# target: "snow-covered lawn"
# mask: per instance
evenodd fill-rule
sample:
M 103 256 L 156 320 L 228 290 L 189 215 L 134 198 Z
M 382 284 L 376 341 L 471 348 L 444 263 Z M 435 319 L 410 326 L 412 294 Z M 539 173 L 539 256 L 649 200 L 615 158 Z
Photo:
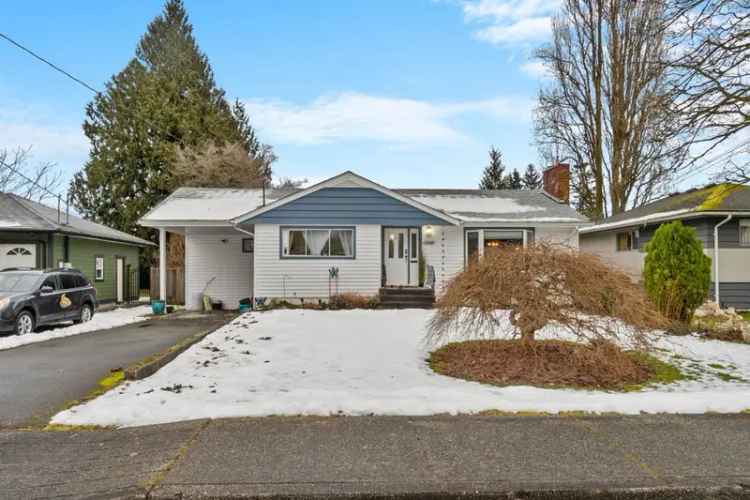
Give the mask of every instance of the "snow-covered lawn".
M 555 390 L 521 386 L 501 388 L 436 375 L 427 365 L 428 349 L 421 343 L 430 310 L 332 311 L 279 310 L 246 314 L 205 338 L 151 377 L 123 385 L 93 401 L 55 415 L 53 423 L 131 426 L 204 418 L 279 415 L 383 414 L 390 415 L 423 415 L 441 413 L 478 412 L 484 410 L 559 412 L 564 411 L 618 412 L 625 413 L 652 412 L 699 413 L 708 411 L 735 412 L 750 408 L 750 345 L 703 340 L 696 337 L 665 337 L 658 341 L 656 354 L 679 365 L 697 379 L 631 393 L 614 393 L 574 390 Z
M 136 307 L 115 309 L 111 311 L 96 313 L 89 322 L 76 325 L 69 323 L 47 327 L 43 327 L 41 332 L 23 335 L 0 334 L 0 350 L 10 349 L 24 345 L 34 343 L 91 332 L 107 330 L 113 328 L 144 320 L 146 315 L 151 312 L 151 308 L 147 306 L 140 306 Z

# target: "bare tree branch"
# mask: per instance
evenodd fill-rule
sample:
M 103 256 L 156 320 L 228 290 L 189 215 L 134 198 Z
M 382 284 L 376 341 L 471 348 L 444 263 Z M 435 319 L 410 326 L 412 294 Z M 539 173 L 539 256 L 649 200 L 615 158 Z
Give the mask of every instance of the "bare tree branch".
M 44 162 L 33 165 L 30 164 L 31 154 L 31 148 L 19 148 L 14 150 L 0 149 L 0 192 L 7 192 L 16 194 L 25 198 L 40 201 L 54 197 L 59 190 L 61 183 L 61 174 L 54 163 Z

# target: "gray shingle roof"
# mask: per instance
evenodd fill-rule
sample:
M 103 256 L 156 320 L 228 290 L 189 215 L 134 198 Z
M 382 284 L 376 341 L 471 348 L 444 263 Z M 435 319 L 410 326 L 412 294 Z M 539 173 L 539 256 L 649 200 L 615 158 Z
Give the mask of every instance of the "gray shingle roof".
M 145 240 L 100 224 L 92 222 L 70 214 L 68 223 L 66 225 L 65 214 L 61 213 L 60 222 L 58 224 L 58 210 L 49 206 L 23 198 L 11 193 L 0 193 L 0 231 L 11 230 L 44 231 L 51 231 L 116 241 L 145 246 L 154 244 Z
M 587 232 L 594 232 L 614 226 L 620 226 L 625 224 L 629 221 L 636 223 L 640 220 L 663 216 L 667 219 L 671 217 L 679 217 L 687 213 L 701 213 L 739 211 L 750 211 L 750 186 L 727 183 L 722 183 L 693 189 L 680 193 L 673 194 L 637 208 L 614 215 L 587 229 Z
M 398 193 L 408 196 L 427 205 L 444 211 L 468 222 L 475 221 L 518 221 L 587 223 L 588 219 L 577 212 L 570 206 L 555 199 L 542 190 L 510 190 L 448 189 L 395 189 Z

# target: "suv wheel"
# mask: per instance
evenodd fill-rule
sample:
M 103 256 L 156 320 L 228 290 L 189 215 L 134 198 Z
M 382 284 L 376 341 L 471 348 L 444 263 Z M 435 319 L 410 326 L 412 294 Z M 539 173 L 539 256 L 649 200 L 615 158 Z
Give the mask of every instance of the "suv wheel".
M 76 321 L 73 322 L 77 324 L 80 323 L 85 323 L 91 320 L 92 316 L 92 310 L 90 304 L 84 304 L 81 309 L 80 318 Z
M 24 335 L 33 333 L 35 329 L 35 323 L 33 315 L 27 311 L 23 311 L 17 316 L 15 323 L 15 333 L 18 335 Z

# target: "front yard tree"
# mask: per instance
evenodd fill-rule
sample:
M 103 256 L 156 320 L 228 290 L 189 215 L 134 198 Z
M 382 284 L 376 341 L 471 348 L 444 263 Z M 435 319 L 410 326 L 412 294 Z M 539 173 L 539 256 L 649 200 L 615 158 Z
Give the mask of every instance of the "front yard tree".
M 504 173 L 505 169 L 503 162 L 501 151 L 493 146 L 489 151 L 489 164 L 485 167 L 482 178 L 478 187 L 483 190 L 504 189 L 508 187 L 508 183 Z
M 258 142 L 241 105 L 231 106 L 225 97 L 224 91 L 217 86 L 207 58 L 200 50 L 192 33 L 192 28 L 181 0 L 168 0 L 162 13 L 152 21 L 137 47 L 135 56 L 121 72 L 114 76 L 87 107 L 83 129 L 91 144 L 89 159 L 81 172 L 76 174 L 71 185 L 71 193 L 74 204 L 80 213 L 97 221 L 146 238 L 154 238 L 153 232 L 136 224 L 138 219 L 177 186 L 173 166 L 179 149 L 206 149 L 216 145 L 241 143 L 249 156 L 260 151 L 272 162 L 272 152 Z
M 538 57 L 551 74 L 551 83 L 541 90 L 538 97 L 535 128 L 537 143 L 551 161 L 564 159 L 583 167 L 573 171 L 571 187 L 582 205 L 582 211 L 598 219 L 649 202 L 673 176 L 690 166 L 687 157 L 693 134 L 676 108 L 680 97 L 673 92 L 668 80 L 669 47 L 665 40 L 669 19 L 664 0 L 643 1 L 621 0 L 563 0 L 560 12 L 553 20 L 552 43 L 538 52 Z
M 711 278 L 711 259 L 705 255 L 702 244 L 694 228 L 683 225 L 681 221 L 674 221 L 660 226 L 655 232 L 653 237 L 646 246 L 646 254 L 644 268 L 645 287 L 650 297 L 664 315 L 672 319 L 689 322 L 694 312 L 708 297 Z

